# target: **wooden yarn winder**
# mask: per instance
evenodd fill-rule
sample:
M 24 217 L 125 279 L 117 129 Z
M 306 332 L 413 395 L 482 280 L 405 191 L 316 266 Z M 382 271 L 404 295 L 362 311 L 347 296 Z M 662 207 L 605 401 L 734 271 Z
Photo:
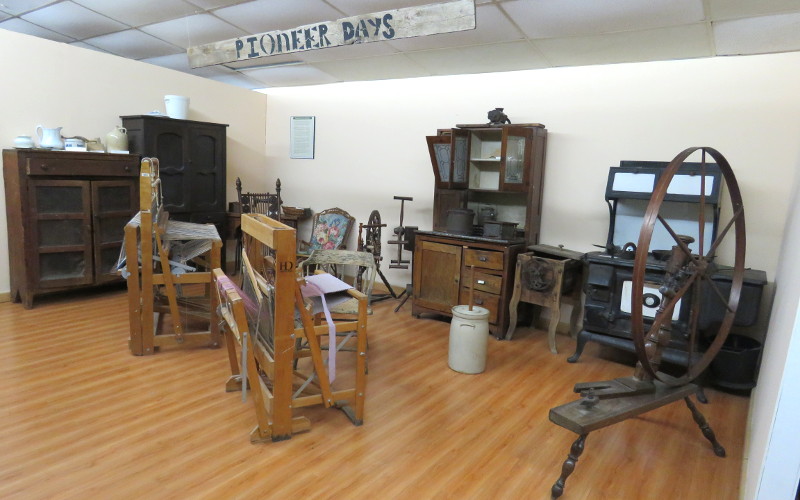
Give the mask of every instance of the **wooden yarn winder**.
M 550 421 L 580 435 L 572 445 L 559 477 L 551 489 L 552 498 L 563 495 L 566 479 L 573 473 L 589 433 L 639 415 L 683 398 L 705 438 L 709 440 L 717 457 L 725 457 L 725 452 L 706 420 L 689 397 L 701 387 L 693 382 L 709 365 L 722 346 L 731 328 L 738 306 L 743 283 L 745 251 L 745 221 L 743 204 L 738 184 L 728 162 L 720 152 L 708 147 L 693 147 L 683 151 L 672 160 L 658 179 L 646 209 L 636 249 L 631 297 L 631 304 L 644 304 L 657 299 L 655 317 L 645 325 L 642 307 L 632 307 L 631 328 L 638 362 L 633 376 L 606 381 L 578 383 L 573 390 L 581 394 L 581 399 L 550 409 Z M 696 151 L 701 151 L 702 159 L 697 185 L 699 196 L 696 253 L 688 247 L 695 239 L 677 234 L 663 216 L 659 213 L 672 181 L 687 158 Z M 705 170 L 707 153 L 717 162 L 727 186 L 733 215 L 709 246 L 704 246 L 706 175 Z M 692 301 L 686 371 L 681 376 L 671 376 L 659 371 L 663 351 L 670 339 L 673 311 L 683 297 Z M 666 230 L 673 242 L 662 283 L 657 284 L 661 297 L 644 293 L 646 265 L 654 229 Z M 734 263 L 730 290 L 727 294 L 710 280 L 716 269 L 715 251 L 729 235 L 734 241 Z M 715 334 L 705 339 L 698 338 L 698 322 L 705 305 L 700 299 L 704 287 L 710 288 L 715 301 L 722 305 L 724 315 Z M 704 341 L 709 342 L 704 352 L 697 345 Z
M 134 355 L 150 355 L 163 346 L 195 347 L 200 346 L 218 347 L 220 340 L 216 312 L 215 294 L 211 293 L 212 277 L 211 270 L 220 266 L 221 240 L 214 226 L 169 220 L 169 215 L 162 207 L 161 184 L 158 158 L 142 158 L 140 170 L 140 210 L 124 228 L 124 242 L 118 268 L 127 279 L 130 332 L 129 348 Z M 169 316 L 171 330 L 164 327 L 164 314 Z
M 310 430 L 308 417 L 292 415 L 297 408 L 318 404 L 341 409 L 356 426 L 363 422 L 366 384 L 367 318 L 367 296 L 353 289 L 346 292 L 358 302 L 358 314 L 335 323 L 336 337 L 334 344 L 340 352 L 347 342 L 355 340 L 355 375 L 336 378 L 334 387 L 322 353 L 323 349 L 331 350 L 331 342 L 326 345 L 320 340 L 332 334 L 327 325 L 309 311 L 301 293 L 302 278 L 296 272 L 296 230 L 261 214 L 242 214 L 243 251 L 242 284 L 241 290 L 218 268 L 214 272 L 232 375 L 225 386 L 228 391 L 242 391 L 244 399 L 249 388 L 254 402 L 257 424 L 250 434 L 251 443 L 291 439 L 292 434 Z M 310 369 L 295 368 L 299 359 L 311 358 Z M 352 387 L 338 387 L 352 380 Z

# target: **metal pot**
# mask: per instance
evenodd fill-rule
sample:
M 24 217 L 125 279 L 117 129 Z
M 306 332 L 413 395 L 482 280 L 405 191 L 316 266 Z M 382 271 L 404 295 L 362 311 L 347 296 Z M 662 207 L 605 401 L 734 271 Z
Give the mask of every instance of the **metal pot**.
M 483 236 L 488 238 L 511 239 L 515 234 L 518 223 L 514 222 L 496 221 L 486 221 L 483 226 Z
M 472 233 L 474 216 L 474 211 L 470 209 L 450 209 L 448 211 L 446 228 L 449 233 L 468 235 Z

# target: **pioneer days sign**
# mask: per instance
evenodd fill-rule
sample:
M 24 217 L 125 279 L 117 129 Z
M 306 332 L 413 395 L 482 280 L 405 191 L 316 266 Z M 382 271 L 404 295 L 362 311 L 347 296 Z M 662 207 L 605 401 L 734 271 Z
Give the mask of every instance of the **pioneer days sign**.
M 287 30 L 279 30 L 188 48 L 189 64 L 194 68 L 224 63 L 338 46 L 389 40 L 474 29 L 476 25 L 474 0 L 457 0 L 450 2 L 403 8 L 306 25 Z

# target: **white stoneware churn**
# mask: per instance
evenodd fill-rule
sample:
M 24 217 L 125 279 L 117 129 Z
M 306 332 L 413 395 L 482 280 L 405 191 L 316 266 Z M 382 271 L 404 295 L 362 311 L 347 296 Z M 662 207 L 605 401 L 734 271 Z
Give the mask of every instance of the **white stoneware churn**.
M 486 364 L 488 341 L 489 334 L 488 325 L 489 309 L 473 306 L 471 311 L 468 305 L 457 305 L 452 308 L 452 318 L 449 339 L 449 349 L 448 364 L 451 369 L 458 372 L 470 374 L 476 374 L 484 371 Z

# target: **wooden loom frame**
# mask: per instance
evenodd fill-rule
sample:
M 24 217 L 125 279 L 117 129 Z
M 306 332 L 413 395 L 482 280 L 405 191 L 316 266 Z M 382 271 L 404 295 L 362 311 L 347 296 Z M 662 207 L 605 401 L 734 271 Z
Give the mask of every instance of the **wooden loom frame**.
M 139 190 L 139 214 L 124 227 L 124 241 L 128 275 L 127 284 L 130 330 L 129 348 L 134 355 L 153 355 L 157 348 L 165 346 L 179 346 L 184 347 L 205 346 L 218 347 L 220 340 L 219 326 L 216 314 L 216 294 L 211 292 L 213 281 L 211 269 L 220 267 L 222 241 L 219 236 L 211 240 L 211 250 L 204 255 L 204 263 L 208 271 L 197 271 L 176 275 L 171 271 L 168 246 L 163 239 L 170 214 L 161 210 L 161 188 L 158 158 L 143 158 L 141 162 Z M 206 285 L 209 298 L 208 311 L 202 311 L 203 318 L 208 317 L 208 326 L 207 330 L 184 332 L 176 285 Z M 155 287 L 164 287 L 169 307 L 155 306 Z M 163 312 L 169 312 L 173 329 L 172 333 L 162 333 Z M 154 255 L 158 257 L 160 264 L 160 271 L 153 264 Z M 141 249 L 141 261 L 136 257 Z M 194 313 L 186 310 L 187 316 Z
M 219 280 L 226 275 L 220 268 L 214 271 L 224 328 L 232 375 L 225 386 L 228 391 L 242 390 L 242 381 L 246 378 L 254 400 L 257 424 L 250 434 L 250 442 L 255 443 L 290 439 L 292 434 L 310 430 L 310 420 L 303 416 L 293 416 L 294 409 L 317 404 L 342 409 L 356 426 L 363 422 L 366 383 L 367 315 L 367 296 L 353 289 L 347 292 L 359 300 L 358 316 L 351 320 L 336 322 L 336 333 L 354 332 L 357 344 L 354 387 L 333 391 L 328 381 L 328 372 L 323 360 L 320 337 L 328 335 L 328 327 L 315 319 L 305 305 L 300 289 L 303 279 L 296 273 L 296 230 L 261 214 L 242 214 L 241 223 L 245 252 L 254 266 L 262 265 L 274 274 L 274 335 L 272 352 L 252 334 L 246 334 L 249 329 L 241 296 L 234 290 L 220 286 Z M 313 372 L 317 375 L 314 394 L 295 394 L 293 381 L 308 375 L 294 370 L 295 359 L 311 357 Z M 245 351 L 246 375 L 242 376 L 237 348 Z M 307 347 L 298 347 L 296 339 L 307 339 Z M 295 311 L 299 311 L 301 326 L 295 327 Z

